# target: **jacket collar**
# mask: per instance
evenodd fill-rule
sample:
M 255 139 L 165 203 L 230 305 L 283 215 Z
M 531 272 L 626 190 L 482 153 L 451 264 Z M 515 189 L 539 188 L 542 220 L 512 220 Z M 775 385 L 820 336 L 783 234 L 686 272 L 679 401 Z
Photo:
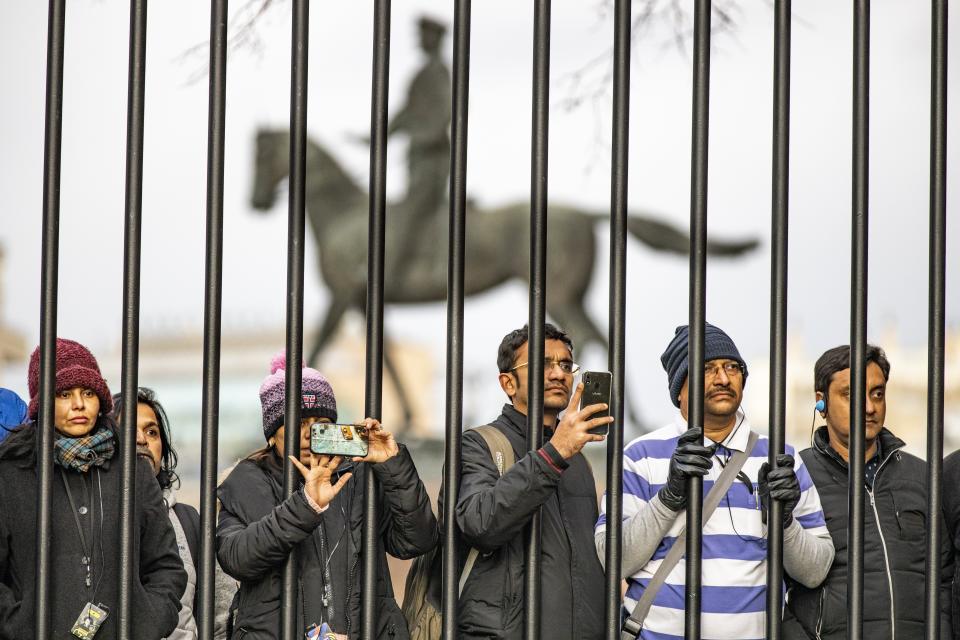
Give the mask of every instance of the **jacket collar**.
M 525 438 L 527 437 L 528 421 L 527 416 L 516 409 L 512 403 L 506 403 L 503 407 L 501 416 L 505 421 L 516 433 Z M 553 428 L 544 426 L 544 437 L 550 437 L 553 433 Z
M 736 420 L 734 428 L 728 436 L 725 442 L 721 443 L 726 449 L 738 451 L 745 451 L 749 438 L 751 427 L 742 409 L 738 408 L 736 414 Z M 683 417 L 681 413 L 678 409 L 675 414 L 673 425 L 678 436 L 686 432 L 689 428 L 687 421 Z
M 841 465 L 844 469 L 848 469 L 848 464 L 829 444 L 829 436 L 827 427 L 824 425 L 817 429 L 814 435 L 813 447 L 816 452 L 829 458 L 835 462 Z M 881 431 L 878 436 L 882 458 L 881 462 L 885 462 L 890 456 L 905 446 L 905 442 L 900 439 L 885 427 Z

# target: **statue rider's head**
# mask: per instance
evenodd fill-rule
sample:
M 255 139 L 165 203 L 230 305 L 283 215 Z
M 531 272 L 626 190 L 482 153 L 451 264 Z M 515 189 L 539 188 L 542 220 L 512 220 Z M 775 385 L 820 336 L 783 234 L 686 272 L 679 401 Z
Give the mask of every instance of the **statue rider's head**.
M 418 20 L 418 27 L 421 49 L 428 54 L 435 54 L 439 49 L 446 31 L 446 25 L 436 19 L 426 16 L 421 16 Z

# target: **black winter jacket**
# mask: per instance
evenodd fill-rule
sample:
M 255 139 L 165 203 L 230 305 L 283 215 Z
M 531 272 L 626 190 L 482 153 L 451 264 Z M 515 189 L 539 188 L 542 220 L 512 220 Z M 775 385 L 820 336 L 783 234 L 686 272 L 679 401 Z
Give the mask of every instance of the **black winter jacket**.
M 51 638 L 57 640 L 75 639 L 70 630 L 87 602 L 106 604 L 112 611 L 96 635 L 96 640 L 111 640 L 117 637 L 119 551 L 120 462 L 115 457 L 107 467 L 81 474 L 55 465 L 52 486 L 52 547 L 53 569 L 50 597 L 53 605 Z M 181 596 L 186 586 L 187 577 L 178 553 L 175 537 L 159 487 L 148 462 L 138 461 L 136 473 L 136 520 L 134 528 L 133 637 L 139 640 L 159 640 L 176 629 Z M 37 470 L 15 459 L 3 459 L 0 463 L 0 576 L 0 638 L 7 640 L 33 640 L 35 629 L 36 521 Z M 91 519 L 94 528 L 92 588 L 85 587 L 86 571 L 81 564 L 82 546 L 62 480 L 63 475 L 67 476 L 89 550 Z
M 544 447 L 547 457 L 526 451 L 526 417 L 508 403 L 494 424 L 508 437 L 517 461 L 501 478 L 482 436 L 470 430 L 464 434 L 462 444 L 462 466 L 457 515 L 463 558 L 470 547 L 477 547 L 481 552 L 459 599 L 458 639 L 478 638 L 521 639 L 523 626 L 523 593 L 524 529 L 536 509 L 542 506 L 542 638 L 551 640 L 600 638 L 603 634 L 603 571 L 596 553 L 593 532 L 598 517 L 597 494 L 592 471 L 582 453 L 557 466 L 562 459 L 548 442 Z
M 864 612 L 863 637 L 874 639 L 919 640 L 924 638 L 926 477 L 926 462 L 901 450 L 905 443 L 884 428 L 879 435 L 882 457 L 872 491 L 868 490 L 865 501 L 864 537 Z M 813 638 L 836 639 L 846 638 L 847 603 L 848 465 L 828 444 L 827 428 L 822 426 L 815 434 L 814 445 L 800 454 L 810 473 L 819 493 L 827 525 L 836 549 L 834 562 L 823 584 L 818 589 L 808 589 L 796 584 L 791 585 L 784 620 L 784 638 L 789 640 Z M 941 593 L 941 639 L 951 639 L 950 588 L 953 572 L 952 552 L 945 532 L 942 552 L 943 574 Z
M 943 506 L 949 537 L 953 545 L 955 561 L 956 554 L 960 551 L 960 450 L 945 457 L 943 464 Z M 955 562 L 954 567 L 953 595 L 951 599 L 952 603 L 952 608 L 954 640 L 960 640 L 960 562 Z
M 241 582 L 233 639 L 271 639 L 279 637 L 282 564 L 293 548 L 297 548 L 300 558 L 297 619 L 301 630 L 313 623 L 329 622 L 335 631 L 358 639 L 360 631 L 362 526 L 365 464 L 357 465 L 352 478 L 321 515 L 312 510 L 301 490 L 282 501 L 282 469 L 277 462 L 242 460 L 218 489 L 221 506 L 217 534 L 218 559 L 225 572 Z M 437 540 L 437 527 L 428 496 L 406 448 L 401 444 L 399 455 L 372 467 L 379 484 L 380 526 L 377 555 L 378 640 L 407 640 L 408 632 L 393 593 L 385 552 L 405 560 L 432 550 Z M 331 592 L 325 594 L 327 565 Z

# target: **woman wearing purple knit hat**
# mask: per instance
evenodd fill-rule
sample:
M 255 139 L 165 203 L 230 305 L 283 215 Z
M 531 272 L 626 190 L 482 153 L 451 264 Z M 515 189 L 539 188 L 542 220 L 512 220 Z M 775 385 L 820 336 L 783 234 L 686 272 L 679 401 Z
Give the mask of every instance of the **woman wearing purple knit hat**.
M 304 634 L 327 625 L 340 638 L 359 638 L 360 625 L 362 533 L 365 466 L 370 465 L 379 483 L 380 527 L 376 554 L 378 625 L 377 640 L 408 640 L 408 632 L 393 592 L 385 553 L 404 559 L 420 556 L 435 547 L 438 527 L 427 494 L 409 454 L 376 420 L 368 418 L 363 421 L 369 435 L 368 456 L 349 460 L 312 453 L 309 449 L 311 428 L 315 423 L 337 423 L 338 413 L 333 389 L 321 373 L 309 367 L 302 367 L 300 441 L 299 452 L 284 452 L 285 360 L 281 353 L 271 362 L 271 372 L 260 387 L 263 434 L 267 444 L 241 461 L 217 490 L 221 506 L 217 534 L 218 559 L 223 570 L 241 582 L 233 635 L 247 639 L 274 639 L 280 636 L 280 590 L 282 569 L 287 556 L 296 549 L 299 560 L 297 623 Z M 286 453 L 301 474 L 299 489 L 289 498 L 283 499 L 283 458 Z
M 55 434 L 51 516 L 53 578 L 50 589 L 52 638 L 70 638 L 87 617 L 90 607 L 97 607 L 108 613 L 94 634 L 97 640 L 111 640 L 117 637 L 117 619 L 109 613 L 119 603 L 119 509 L 121 494 L 120 462 L 114 457 L 119 444 L 117 427 L 111 415 L 112 397 L 95 359 L 86 346 L 60 338 L 56 343 L 55 396 L 53 400 Z M 39 410 L 39 347 L 32 355 L 28 371 L 29 421 L 13 431 L 0 447 L 0 553 L 0 638 L 15 640 L 33 639 L 35 627 L 37 480 L 37 422 Z M 131 586 L 134 613 L 132 633 L 134 638 L 159 640 L 173 631 L 177 624 L 180 594 L 184 591 L 187 578 L 178 554 L 173 529 L 165 520 L 166 508 L 148 462 L 142 461 L 136 469 L 134 582 Z

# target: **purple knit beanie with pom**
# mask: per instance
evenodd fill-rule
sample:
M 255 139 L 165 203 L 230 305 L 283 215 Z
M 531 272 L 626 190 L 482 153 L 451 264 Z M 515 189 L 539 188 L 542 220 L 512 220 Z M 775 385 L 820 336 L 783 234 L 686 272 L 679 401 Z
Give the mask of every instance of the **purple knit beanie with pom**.
M 269 440 L 284 423 L 285 399 L 285 369 L 286 365 L 285 352 L 281 351 L 272 358 L 270 367 L 271 373 L 264 380 L 259 391 L 262 408 L 262 422 L 265 439 Z M 336 401 L 331 385 L 319 371 L 302 365 L 301 402 L 301 417 L 326 417 L 334 423 L 337 419 Z

